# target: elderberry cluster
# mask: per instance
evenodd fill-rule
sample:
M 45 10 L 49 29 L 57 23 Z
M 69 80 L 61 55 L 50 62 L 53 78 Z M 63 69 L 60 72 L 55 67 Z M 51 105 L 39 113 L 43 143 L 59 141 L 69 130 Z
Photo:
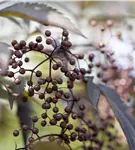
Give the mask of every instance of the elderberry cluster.
M 102 150 L 105 146 L 109 149 L 114 150 L 114 148 L 110 145 L 112 144 L 106 145 L 104 140 L 100 136 L 101 134 L 106 136 L 109 141 L 116 141 L 117 136 L 112 134 L 109 130 L 114 127 L 113 122 L 113 118 L 109 118 L 103 119 L 99 118 L 98 121 L 93 122 L 89 117 L 89 106 L 86 105 L 82 99 L 75 94 L 75 84 L 78 83 L 87 82 L 86 77 L 87 74 L 91 74 L 93 66 L 93 62 L 95 55 L 91 53 L 88 56 L 88 69 L 80 67 L 79 61 L 85 59 L 84 54 L 74 54 L 71 50 L 72 44 L 69 40 L 69 34 L 65 29 L 62 33 L 62 39 L 59 45 L 58 45 L 56 40 L 52 36 L 51 30 L 45 30 L 46 41 L 44 42 L 41 36 L 37 36 L 36 42 L 29 42 L 28 44 L 23 40 L 19 42 L 14 39 L 11 44 L 13 48 L 12 52 L 12 56 L 9 62 L 9 68 L 7 76 L 14 79 L 15 84 L 21 84 L 21 79 L 17 76 L 26 74 L 26 72 L 30 73 L 29 80 L 28 78 L 26 82 L 28 88 L 24 89 L 27 91 L 27 95 L 23 95 L 21 99 L 24 103 L 28 101 L 28 99 L 35 96 L 37 98 L 42 102 L 41 107 L 42 109 L 41 116 L 34 116 L 30 117 L 34 127 L 29 128 L 26 124 L 22 123 L 22 131 L 30 131 L 31 133 L 28 138 L 27 143 L 23 149 L 27 150 L 31 148 L 34 143 L 42 139 L 48 140 L 52 142 L 56 142 L 60 144 L 64 143 L 72 150 L 72 142 L 78 141 L 82 144 L 76 149 L 91 150 Z M 32 69 L 25 69 L 24 62 L 28 64 L 30 60 L 26 53 L 30 53 L 32 51 L 43 54 L 46 57 Z M 36 126 L 36 122 L 40 122 L 41 126 L 45 128 L 47 126 L 54 126 L 60 128 L 60 132 L 52 133 L 44 135 L 40 135 L 40 130 Z M 49 65 L 49 69 L 44 71 L 48 72 L 48 75 L 45 75 L 43 71 L 39 69 L 41 65 L 46 63 Z M 13 133 L 14 136 L 18 136 L 20 132 L 19 130 L 15 130 Z M 63 102 L 63 110 L 59 110 L 59 103 Z M 49 45 L 53 47 L 53 50 L 48 50 L 45 45 Z M 60 76 L 54 76 L 52 72 L 58 72 Z M 76 120 L 78 125 L 74 125 L 71 120 Z M 53 114 L 52 116 L 48 115 L 50 110 Z M 97 76 L 101 78 L 101 73 L 98 73 Z M 98 67 L 100 65 L 95 65 Z

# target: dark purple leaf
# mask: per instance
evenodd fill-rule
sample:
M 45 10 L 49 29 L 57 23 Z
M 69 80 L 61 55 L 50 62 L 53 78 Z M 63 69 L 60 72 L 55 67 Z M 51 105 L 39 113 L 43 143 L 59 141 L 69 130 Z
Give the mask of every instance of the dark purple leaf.
M 30 117 L 30 116 L 32 112 L 32 107 L 30 101 L 28 101 L 24 103 L 22 100 L 22 98 L 23 94 L 20 94 L 17 98 L 17 103 L 18 101 L 17 106 L 17 115 L 19 119 L 20 123 L 21 126 L 25 124 L 26 125 L 30 128 L 31 128 L 32 124 Z M 26 146 L 28 134 L 28 131 L 23 131 L 22 130 L 24 143 Z
M 25 81 L 23 77 L 17 77 L 21 80 L 21 84 L 17 85 L 14 83 L 10 83 L 10 85 L 8 85 L 8 90 L 7 88 L 8 92 L 8 98 L 11 110 L 13 108 L 13 104 L 14 100 L 17 100 L 21 94 L 25 87 Z
M 51 7 L 47 6 L 43 4 L 33 3 L 14 2 L 14 3 L 9 2 L 9 5 L 7 1 L 6 3 L 4 3 L 8 6 L 4 8 L 0 10 L 0 16 L 13 16 L 26 19 L 35 21 L 44 25 L 50 25 L 62 28 L 62 29 L 66 29 L 71 31 L 75 33 L 84 37 L 86 37 L 72 24 L 69 19 L 65 17 L 64 16 L 63 14 L 59 12 L 55 9 Z
M 135 119 L 131 113 L 129 112 L 128 107 L 116 92 L 115 90 L 108 87 L 104 85 L 99 84 L 98 86 L 101 92 L 107 99 L 110 105 L 118 120 L 120 124 L 127 139 L 128 145 L 129 143 L 130 150 L 134 150 L 135 148 Z
M 93 83 L 93 77 L 89 77 L 88 79 L 87 88 L 88 98 L 89 96 L 90 101 L 94 107 L 95 108 L 97 109 L 98 101 L 99 101 L 100 91 L 97 86 L 97 85 Z
M 10 108 L 11 110 L 13 107 L 13 103 L 16 97 L 13 95 L 11 95 L 13 94 L 8 91 L 8 97 Z

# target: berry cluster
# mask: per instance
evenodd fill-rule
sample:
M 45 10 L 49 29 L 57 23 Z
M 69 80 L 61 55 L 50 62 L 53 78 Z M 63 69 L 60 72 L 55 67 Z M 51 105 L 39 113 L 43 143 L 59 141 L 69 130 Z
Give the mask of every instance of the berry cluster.
M 48 29 L 45 33 L 46 39 L 45 44 L 50 45 L 55 49 L 51 50 L 46 50 L 44 45 L 40 43 L 43 42 L 41 35 L 36 38 L 36 42 L 31 42 L 27 44 L 23 41 L 18 42 L 15 40 L 12 41 L 13 50 L 12 51 L 12 56 L 9 62 L 9 70 L 7 76 L 14 79 L 15 84 L 21 84 L 21 79 L 18 78 L 18 75 L 25 75 L 26 71 L 30 73 L 29 79 L 27 81 L 28 90 L 26 88 L 28 95 L 23 95 L 22 100 L 24 103 L 28 101 L 28 98 L 35 96 L 42 102 L 41 107 L 43 111 L 40 117 L 34 116 L 30 118 L 33 123 L 33 127 L 31 128 L 24 124 L 22 124 L 22 130 L 27 131 L 31 131 L 31 134 L 28 139 L 27 145 L 23 149 L 27 150 L 37 141 L 43 139 L 47 139 L 50 141 L 54 141 L 60 144 L 65 143 L 71 150 L 72 148 L 71 143 L 77 141 L 81 141 L 81 146 L 77 147 L 86 150 L 101 150 L 106 146 L 110 149 L 115 149 L 110 145 L 106 145 L 104 140 L 100 138 L 100 134 L 104 134 L 109 141 L 116 141 L 117 137 L 110 132 L 110 128 L 114 128 L 113 123 L 113 118 L 109 117 L 105 119 L 98 119 L 98 121 L 93 122 L 89 118 L 89 108 L 84 103 L 81 97 L 76 96 L 74 92 L 75 87 L 74 86 L 76 82 L 80 83 L 87 82 L 86 77 L 87 74 L 91 74 L 94 64 L 93 62 L 95 55 L 91 53 L 88 56 L 88 69 L 80 67 L 79 61 L 85 59 L 83 54 L 73 54 L 71 51 L 72 44 L 69 40 L 69 34 L 65 29 L 62 33 L 62 40 L 59 46 L 53 37 Z M 35 51 L 42 54 L 46 57 L 41 62 L 31 69 L 25 69 L 24 62 L 28 63 L 31 60 L 25 55 L 31 51 Z M 40 136 L 39 129 L 35 125 L 39 121 L 42 127 L 51 126 L 60 127 L 60 133 L 52 133 L 45 135 Z M 47 77 L 39 68 L 41 65 L 49 62 L 49 70 L 47 70 L 48 74 Z M 62 111 L 59 110 L 59 103 L 64 102 L 64 107 Z M 14 137 L 19 135 L 19 130 L 15 130 L 13 133 Z M 58 77 L 54 76 L 53 73 L 57 71 L 61 75 Z M 72 124 L 70 120 L 77 120 L 78 125 Z M 102 77 L 102 73 L 98 73 L 97 75 L 100 79 Z M 54 113 L 51 117 L 48 112 L 50 111 Z M 100 64 L 96 64 L 96 68 L 100 66 Z

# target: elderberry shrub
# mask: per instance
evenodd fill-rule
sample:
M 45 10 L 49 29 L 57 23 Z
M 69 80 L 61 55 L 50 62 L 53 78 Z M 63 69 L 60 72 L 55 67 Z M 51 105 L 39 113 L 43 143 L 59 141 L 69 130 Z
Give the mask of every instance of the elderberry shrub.
M 65 29 L 62 33 L 62 40 L 59 46 L 53 37 L 51 31 L 47 30 L 46 29 L 45 34 L 47 38 L 45 43 L 48 45 L 55 43 L 54 50 L 46 50 L 41 43 L 43 38 L 39 36 L 36 38 L 36 42 L 31 42 L 27 44 L 25 41 L 19 41 L 13 40 L 11 43 L 13 47 L 13 51 L 12 56 L 9 62 L 9 70 L 7 76 L 14 79 L 15 84 L 21 84 L 21 79 L 17 78 L 20 73 L 23 77 L 27 72 L 30 73 L 29 79 L 26 81 L 28 88 L 24 89 L 28 92 L 28 96 L 21 97 L 23 102 L 27 102 L 28 98 L 36 96 L 42 104 L 41 105 L 42 112 L 40 117 L 38 116 L 32 116 L 31 119 L 33 123 L 33 128 L 28 128 L 24 123 L 21 130 L 28 131 L 32 133 L 28 138 L 27 145 L 23 148 L 26 149 L 33 143 L 41 139 L 45 138 L 47 140 L 59 143 L 60 144 L 64 143 L 72 149 L 72 143 L 78 141 L 82 144 L 80 149 L 88 150 L 93 149 L 102 150 L 106 147 L 107 148 L 112 146 L 110 142 L 112 141 L 114 142 L 118 140 L 117 136 L 110 132 L 110 128 L 114 130 L 114 124 L 113 126 L 114 118 L 108 115 L 105 119 L 100 118 L 95 121 L 89 118 L 89 105 L 85 104 L 82 98 L 76 96 L 75 91 L 75 87 L 76 83 L 87 82 L 86 77 L 89 74 L 91 74 L 93 66 L 104 68 L 99 64 L 94 65 L 93 61 L 96 56 L 92 53 L 88 55 L 88 69 L 80 67 L 79 61 L 85 59 L 84 54 L 74 54 L 71 50 L 72 44 L 69 40 L 69 33 Z M 46 55 L 44 59 L 32 69 L 25 69 L 24 62 L 29 63 L 30 59 L 25 55 L 31 51 L 35 51 L 44 55 Z M 47 126 L 56 127 L 60 127 L 60 132 L 52 133 L 50 130 L 50 134 L 44 135 L 40 135 L 40 129 L 34 126 L 39 122 L 44 129 Z M 39 68 L 43 64 L 48 64 L 49 61 L 49 68 L 47 77 Z M 109 141 L 109 145 L 106 145 L 106 141 L 101 138 L 101 134 L 105 136 Z M 13 133 L 14 136 L 18 136 L 20 131 L 16 130 Z M 60 77 L 55 77 L 52 72 L 56 72 L 60 74 Z M 102 72 L 97 73 L 97 77 L 102 78 Z M 63 101 L 63 111 L 59 107 L 59 103 L 62 103 Z M 77 124 L 72 123 L 77 120 Z M 52 115 L 48 114 L 51 110 Z M 57 57 L 60 55 L 61 57 Z M 33 135 L 37 135 L 36 137 Z

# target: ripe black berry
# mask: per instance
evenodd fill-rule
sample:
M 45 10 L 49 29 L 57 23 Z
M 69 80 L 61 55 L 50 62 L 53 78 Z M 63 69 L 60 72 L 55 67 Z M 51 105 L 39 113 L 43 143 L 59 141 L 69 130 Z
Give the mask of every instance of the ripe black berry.
M 20 68 L 19 71 L 20 74 L 25 74 L 25 69 L 24 68 Z
M 31 41 L 29 44 L 29 47 L 31 50 L 34 49 L 34 42 Z
M 86 72 L 85 68 L 80 68 L 80 72 L 84 75 Z
M 52 68 L 55 70 L 56 70 L 60 67 L 56 64 L 53 64 Z
M 20 48 L 19 44 L 15 44 L 14 47 L 15 50 L 19 50 Z
M 63 128 L 65 128 L 67 124 L 64 120 L 63 122 L 60 123 L 60 127 Z
M 32 86 L 33 84 L 33 83 L 30 79 L 28 82 L 27 80 L 27 84 L 28 86 Z
M 41 116 L 44 120 L 45 119 L 47 118 L 47 114 L 46 113 L 42 113 Z
M 78 59 L 83 59 L 84 58 L 84 54 L 79 54 L 78 57 Z
M 48 29 L 47 31 L 46 29 L 45 34 L 47 37 L 51 36 L 51 33 Z
M 57 123 L 58 122 L 54 119 L 52 119 L 48 122 L 52 125 L 56 125 Z
M 38 44 L 37 49 L 38 50 L 40 51 L 44 49 L 44 46 L 42 44 Z
M 27 57 L 26 56 L 24 60 L 26 63 L 29 62 L 29 58 Z
M 55 91 L 59 90 L 58 89 L 58 86 L 54 85 L 53 87 L 52 85 L 52 90 Z
M 56 92 L 55 95 L 56 98 L 61 98 L 62 94 L 60 92 Z
M 67 127 L 68 130 L 72 130 L 73 129 L 73 125 L 72 124 L 68 124 Z
M 66 106 L 64 110 L 65 110 L 66 113 L 70 113 L 72 111 L 71 107 L 67 106 Z
M 14 75 L 15 74 L 11 71 L 8 72 L 8 77 L 13 77 Z
M 38 121 L 38 117 L 37 116 L 33 116 L 32 119 L 33 122 L 37 122 Z
M 54 97 L 52 100 L 52 101 L 55 105 L 58 101 L 58 99 Z
M 38 128 L 33 128 L 32 130 L 33 134 L 38 134 L 39 131 Z
M 63 65 L 60 69 L 62 73 L 63 72 L 64 73 L 68 71 L 68 69 L 64 66 Z
M 21 46 L 19 47 L 24 47 L 26 44 L 27 43 L 23 40 L 21 40 L 19 44 Z
M 41 87 L 40 86 L 39 84 L 38 84 L 34 86 L 34 90 L 37 91 L 39 91 Z
M 52 80 L 52 78 L 51 77 L 47 77 L 46 80 L 47 82 L 51 82 Z
M 17 41 L 16 40 L 12 40 L 11 44 L 12 44 L 13 47 L 16 43 L 17 45 Z
M 90 53 L 88 57 L 90 61 L 93 61 L 95 55 L 92 53 L 91 54 Z
M 14 130 L 13 134 L 14 136 L 18 136 L 19 135 L 19 131 L 18 130 Z
M 15 51 L 14 53 L 16 57 L 20 58 L 24 55 L 19 51 Z
M 68 62 L 72 65 L 75 65 L 75 61 L 76 60 L 72 59 Z
M 41 41 L 42 43 L 42 37 L 41 36 L 37 36 L 36 38 L 36 42 L 40 43 Z
M 53 79 L 52 82 L 53 85 L 56 85 L 58 83 L 57 80 Z
M 53 98 L 50 97 L 46 98 L 46 102 L 49 103 L 53 102 L 52 101 L 52 99 Z
M 48 45 L 52 44 L 52 39 L 48 38 L 47 40 L 46 38 L 46 44 L 48 44 Z
M 37 72 L 36 70 L 36 75 L 37 77 L 41 77 L 42 76 L 42 72 L 38 70 Z
M 39 93 L 39 99 L 44 99 L 44 93 Z
M 56 113 L 58 114 L 53 114 L 55 115 L 54 118 L 55 119 L 58 121 L 60 121 L 62 118 L 62 114 L 60 113 Z
M 12 64 L 12 68 L 15 69 L 18 67 L 17 63 L 15 62 L 13 63 Z
M 24 63 L 20 60 L 18 60 L 17 63 L 18 66 L 22 66 L 23 64 Z
M 42 106 L 43 109 L 50 109 L 51 107 L 50 103 L 43 103 Z
M 45 127 L 47 123 L 44 119 L 42 122 L 41 120 L 41 126 Z
M 28 94 L 29 96 L 33 96 L 34 94 L 34 88 L 29 88 L 28 90 Z
M 62 34 L 64 37 L 68 37 L 69 34 L 68 31 L 64 30 L 62 33 Z
M 60 110 L 59 109 L 58 107 L 54 107 L 53 110 L 54 113 L 56 113 Z
M 52 88 L 47 88 L 46 91 L 49 95 L 50 94 L 53 92 Z
M 26 131 L 28 128 L 28 126 L 24 124 L 23 126 L 22 124 L 22 129 Z

